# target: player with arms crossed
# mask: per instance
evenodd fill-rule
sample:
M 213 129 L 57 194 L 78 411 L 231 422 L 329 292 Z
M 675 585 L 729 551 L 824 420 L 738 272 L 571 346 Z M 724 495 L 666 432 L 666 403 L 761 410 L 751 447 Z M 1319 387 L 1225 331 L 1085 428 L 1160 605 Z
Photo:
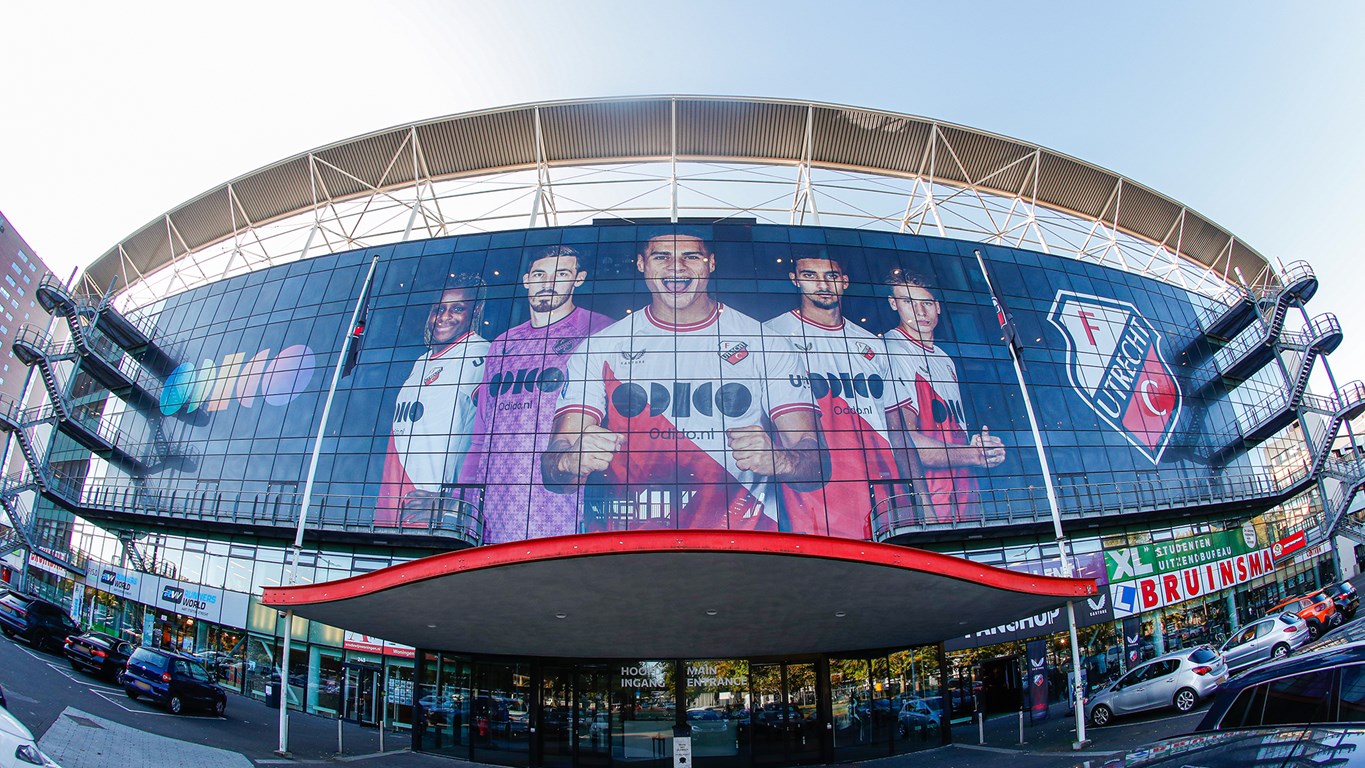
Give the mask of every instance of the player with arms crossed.
M 712 528 L 776 530 L 777 522 L 771 480 L 808 484 L 821 478 L 825 451 L 820 441 L 814 405 L 807 392 L 790 386 L 788 377 L 799 374 L 789 347 L 781 339 L 764 339 L 759 322 L 719 303 L 708 292 L 716 257 L 702 238 L 683 233 L 653 236 L 638 253 L 636 263 L 651 294 L 651 304 L 590 337 L 569 360 L 569 383 L 560 399 L 550 446 L 542 456 L 542 473 L 547 487 L 569 492 L 595 473 L 604 473 L 618 501 L 597 528 Z
M 765 332 L 784 337 L 792 344 L 807 375 L 793 379 L 791 385 L 809 389 L 819 408 L 821 434 L 830 452 L 830 465 L 825 486 L 808 492 L 789 485 L 783 487 L 784 530 L 870 540 L 874 493 L 883 496 L 889 485 L 876 482 L 919 478 L 923 471 L 913 448 L 905 446 L 899 434 L 895 451 L 888 433 L 885 414 L 892 374 L 884 340 L 843 317 L 842 302 L 850 281 L 841 263 L 821 251 L 809 256 L 797 254 L 788 277 L 800 292 L 800 307 L 764 323 Z
M 439 522 L 435 516 L 456 508 L 455 503 L 443 498 L 443 486 L 455 482 L 471 442 L 475 410 L 472 395 L 482 379 L 482 368 L 489 344 L 474 331 L 482 317 L 485 284 L 478 274 L 461 274 L 451 279 L 437 302 L 430 307 L 422 338 L 430 350 L 418 359 L 398 395 L 375 518 L 377 524 L 424 526 Z
M 581 506 L 581 492 L 569 494 L 549 492 L 541 483 L 537 459 L 548 445 L 556 403 L 565 381 L 567 362 L 571 352 L 588 336 L 609 324 L 611 319 L 575 305 L 574 294 L 588 277 L 578 251 L 568 246 L 553 246 L 537 251 L 520 280 L 527 293 L 531 319 L 499 335 L 490 346 L 483 381 L 477 392 L 473 444 L 460 476 L 462 484 L 484 484 L 484 544 L 576 533 Z
M 903 429 L 914 445 L 924 467 L 926 500 L 925 523 L 950 523 L 978 519 L 980 514 L 976 470 L 996 467 L 1006 459 L 1006 449 L 999 438 L 991 435 L 984 424 L 981 433 L 969 437 L 955 363 L 934 341 L 942 307 L 925 279 L 896 269 L 886 281 L 891 290 L 888 301 L 899 317 L 899 325 L 885 336 L 895 378 L 895 406 L 888 412 L 892 430 Z

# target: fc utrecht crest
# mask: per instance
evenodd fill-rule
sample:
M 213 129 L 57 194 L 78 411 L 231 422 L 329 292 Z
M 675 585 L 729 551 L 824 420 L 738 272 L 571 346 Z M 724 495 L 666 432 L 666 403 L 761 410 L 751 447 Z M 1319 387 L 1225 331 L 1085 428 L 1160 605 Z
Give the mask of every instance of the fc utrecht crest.
M 1154 464 L 1158 462 L 1178 421 L 1182 396 L 1173 372 L 1161 355 L 1159 334 L 1131 303 L 1059 290 L 1047 318 L 1065 337 L 1068 348 L 1068 374 L 1072 386 L 1103 420 L 1120 433 Z

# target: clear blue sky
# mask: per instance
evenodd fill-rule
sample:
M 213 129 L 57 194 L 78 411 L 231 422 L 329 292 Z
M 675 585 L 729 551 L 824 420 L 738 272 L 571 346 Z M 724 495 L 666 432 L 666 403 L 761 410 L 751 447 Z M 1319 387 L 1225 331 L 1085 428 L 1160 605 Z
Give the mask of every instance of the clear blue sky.
M 1148 3 L 512 2 L 247 2 L 227 3 L 23 4 L 7 8 L 0 80 L 0 207 L 38 253 L 64 276 L 169 208 L 239 174 L 310 148 L 406 121 L 507 104 L 578 97 L 673 93 L 792 97 L 880 108 L 933 117 L 1031 141 L 1129 176 L 1209 216 L 1272 259 L 1309 259 L 1325 283 L 1309 310 L 1341 314 L 1348 340 L 1331 359 L 1341 381 L 1365 376 L 1365 305 L 1356 286 L 1356 204 L 1365 198 L 1365 157 L 1359 133 L 1365 117 L 1365 3 L 1291 5 L 1260 2 Z

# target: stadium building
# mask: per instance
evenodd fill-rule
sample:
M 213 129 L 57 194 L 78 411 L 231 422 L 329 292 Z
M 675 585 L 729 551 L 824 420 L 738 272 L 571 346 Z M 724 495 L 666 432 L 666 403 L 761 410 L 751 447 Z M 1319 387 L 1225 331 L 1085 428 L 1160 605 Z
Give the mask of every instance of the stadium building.
M 1318 280 L 1308 263 L 1271 260 L 1189 207 L 1121 176 L 1036 145 L 919 117 L 811 102 L 681 96 L 546 103 L 471 113 L 395 127 L 290 157 L 223 184 L 156 218 L 109 249 L 70 284 L 48 274 L 36 289 L 58 332 L 26 327 L 13 350 L 34 372 L 27 401 L 0 412 L 11 450 L 2 495 L 17 575 L 98 629 L 202 654 L 234 689 L 315 713 L 412 730 L 415 748 L 509 766 L 666 764 L 674 725 L 691 724 L 693 755 L 705 766 L 777 765 L 870 758 L 942 744 L 950 717 L 1029 706 L 1037 717 L 1068 685 L 1067 602 L 1073 604 L 1085 674 L 1092 683 L 1144 656 L 1225 637 L 1278 600 L 1354 571 L 1333 546 L 1365 535 L 1347 511 L 1365 475 L 1353 453 L 1330 452 L 1365 406 L 1365 384 L 1336 384 L 1328 359 L 1342 338 L 1335 316 L 1307 311 Z

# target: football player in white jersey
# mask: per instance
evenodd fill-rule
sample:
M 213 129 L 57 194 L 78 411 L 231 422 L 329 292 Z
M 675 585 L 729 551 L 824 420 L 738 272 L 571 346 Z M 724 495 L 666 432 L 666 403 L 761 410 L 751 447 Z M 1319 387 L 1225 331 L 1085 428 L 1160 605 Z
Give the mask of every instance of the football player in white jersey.
M 844 317 L 842 302 L 850 280 L 841 263 L 822 250 L 796 255 L 788 277 L 800 292 L 800 307 L 764 323 L 765 332 L 786 338 L 794 347 L 805 376 L 790 380 L 792 386 L 809 389 L 819 408 L 821 434 L 830 452 L 825 486 L 806 492 L 789 485 L 783 487 L 783 530 L 870 540 L 874 493 L 881 500 L 893 489 L 888 481 L 921 477 L 922 471 L 913 447 L 907 447 L 903 432 L 887 433 L 885 409 L 894 405 L 890 390 L 893 376 L 883 340 Z
M 652 237 L 637 254 L 637 265 L 651 294 L 651 304 L 589 337 L 570 358 L 567 383 L 554 420 L 554 435 L 542 457 L 542 475 L 547 488 L 568 492 L 596 473 L 604 473 L 617 498 L 605 521 L 586 528 L 716 528 L 777 530 L 777 503 L 769 487 L 772 479 L 812 487 L 819 482 L 826 453 L 819 437 L 815 406 L 808 393 L 790 386 L 788 378 L 800 374 L 789 346 L 779 338 L 764 337 L 759 322 L 719 303 L 708 292 L 716 257 L 702 238 L 683 233 Z
M 483 366 L 489 343 L 475 333 L 482 316 L 485 283 L 478 274 L 460 274 L 451 279 L 438 301 L 431 306 L 422 337 L 430 350 L 416 361 L 397 398 L 375 523 L 421 526 L 432 524 L 435 516 L 458 508 L 453 500 L 443 501 L 443 486 L 455 483 L 472 439 L 475 410 L 473 394 L 482 380 Z
M 885 336 L 896 381 L 895 408 L 888 412 L 892 429 L 904 429 L 915 446 L 925 471 L 926 523 L 949 523 L 980 518 L 976 470 L 998 467 L 1006 458 L 1006 449 L 999 438 L 990 434 L 985 424 L 979 434 L 969 435 L 955 363 L 934 341 L 942 308 L 928 283 L 920 276 L 896 269 L 886 281 L 892 291 L 887 300 L 901 322 Z

